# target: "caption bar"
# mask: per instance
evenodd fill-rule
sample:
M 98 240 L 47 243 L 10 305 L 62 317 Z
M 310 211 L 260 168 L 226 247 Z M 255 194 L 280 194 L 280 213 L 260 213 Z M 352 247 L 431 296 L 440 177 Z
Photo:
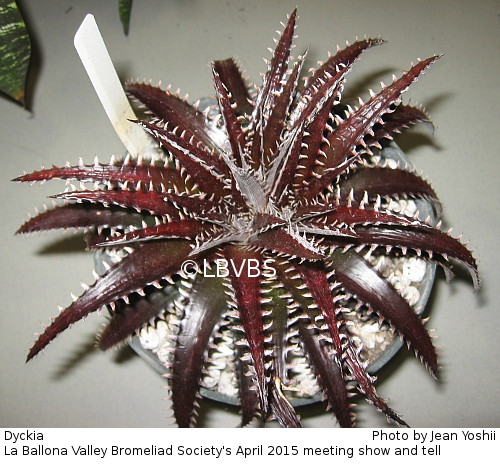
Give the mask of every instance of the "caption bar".
M 264 456 L 276 463 L 303 463 L 303 459 L 313 457 L 320 463 L 330 462 L 334 456 L 337 464 L 348 463 L 397 463 L 403 457 L 421 464 L 451 459 L 490 457 L 498 450 L 497 429 L 416 429 L 403 431 L 388 429 L 362 429 L 354 431 L 327 429 L 280 430 L 274 429 L 209 429 L 202 430 L 112 429 L 2 429 L 1 463 L 35 462 L 46 461 L 52 463 L 69 459 L 93 463 L 127 462 L 141 457 L 141 461 L 161 457 L 170 457 L 179 459 L 200 458 L 207 464 L 230 464 L 249 463 Z

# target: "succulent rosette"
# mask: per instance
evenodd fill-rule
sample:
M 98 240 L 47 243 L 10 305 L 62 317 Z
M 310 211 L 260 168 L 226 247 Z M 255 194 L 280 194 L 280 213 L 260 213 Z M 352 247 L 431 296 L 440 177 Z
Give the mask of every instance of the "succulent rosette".
M 403 128 L 430 120 L 421 109 L 401 103 L 401 95 L 439 56 L 419 61 L 391 83 L 353 107 L 340 102 L 345 80 L 354 63 L 366 49 L 384 42 L 379 38 L 359 40 L 332 55 L 300 82 L 306 53 L 293 60 L 290 55 L 296 20 L 295 10 L 282 31 L 260 87 L 248 86 L 233 58 L 211 63 L 217 105 L 204 112 L 173 93 L 147 83 L 131 82 L 125 87 L 130 96 L 146 109 L 147 119 L 135 121 L 161 145 L 164 155 L 156 159 L 114 157 L 110 162 L 52 167 L 21 176 L 16 180 L 30 183 L 58 179 L 78 183 L 57 196 L 57 205 L 29 220 L 18 231 L 23 233 L 60 228 L 85 228 L 89 248 L 120 252 L 120 261 L 110 266 L 46 327 L 27 355 L 32 359 L 66 328 L 107 305 L 111 320 L 98 339 L 103 350 L 127 339 L 147 323 L 174 311 L 179 319 L 172 340 L 169 386 L 175 419 L 180 427 L 194 426 L 198 393 L 206 367 L 211 364 L 221 333 L 232 337 L 243 425 L 259 415 L 264 421 L 272 417 L 285 427 L 300 427 L 300 419 L 286 395 L 294 389 L 293 370 L 289 362 L 292 351 L 302 353 L 340 427 L 351 427 L 355 421 L 351 397 L 357 390 L 392 422 L 406 424 L 375 391 L 373 377 L 368 374 L 359 339 L 352 333 L 346 313 L 375 314 L 411 346 L 433 377 L 438 375 L 438 360 L 430 335 L 410 304 L 366 258 L 371 254 L 383 253 L 420 258 L 440 265 L 450 277 L 452 261 L 468 267 L 477 288 L 479 284 L 476 262 L 466 246 L 421 216 L 396 213 L 387 207 L 387 199 L 423 199 L 439 204 L 433 188 L 410 168 L 379 163 L 374 155 Z M 227 266 L 223 275 L 210 273 L 222 259 Z

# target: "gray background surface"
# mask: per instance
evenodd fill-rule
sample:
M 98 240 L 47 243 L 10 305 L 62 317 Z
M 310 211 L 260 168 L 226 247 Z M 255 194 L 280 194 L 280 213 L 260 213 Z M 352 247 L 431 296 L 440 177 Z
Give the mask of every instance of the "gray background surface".
M 89 163 L 97 154 L 105 161 L 124 150 L 105 115 L 72 45 L 74 34 L 87 12 L 94 14 L 121 78 L 151 78 L 189 93 L 192 100 L 212 93 L 209 60 L 238 56 L 250 80 L 258 83 L 276 31 L 296 4 L 299 8 L 297 54 L 311 44 L 308 65 L 313 66 L 346 40 L 354 41 L 357 35 L 383 36 L 389 43 L 366 52 L 350 75 L 346 95 L 379 89 L 379 80 L 390 82 L 391 74 L 408 68 L 410 61 L 440 53 L 445 54 L 404 97 L 424 103 L 437 127 L 434 136 L 422 128 L 413 129 L 398 140 L 416 167 L 427 176 L 445 205 L 445 220 L 475 246 L 484 285 L 480 293 L 475 295 L 464 272 L 448 287 L 440 273 L 431 301 L 429 327 L 436 328 L 436 342 L 441 348 L 442 377 L 436 384 L 410 351 L 403 350 L 379 376 L 378 390 L 412 427 L 500 427 L 498 270 L 499 131 L 500 3 L 496 0 L 471 2 L 425 0 L 251 1 L 134 1 L 129 37 L 124 36 L 118 16 L 117 1 L 21 1 L 36 44 L 30 113 L 4 98 L 0 99 L 0 136 L 2 219 L 1 267 L 2 309 L 0 313 L 1 331 L 0 427 L 160 427 L 172 425 L 162 378 L 126 348 L 104 354 L 93 348 L 92 336 L 104 320 L 95 314 L 62 335 L 29 365 L 23 360 L 39 327 L 57 313 L 57 304 L 67 306 L 72 292 L 80 294 L 80 281 L 92 282 L 92 256 L 83 251 L 81 237 L 57 232 L 26 237 L 14 236 L 15 231 L 35 206 L 42 207 L 44 197 L 57 192 L 62 185 L 56 182 L 30 187 L 9 182 L 25 170 L 31 171 L 45 165 L 76 162 L 81 155 Z M 238 413 L 209 402 L 203 404 L 202 426 L 237 426 Z M 301 410 L 305 426 L 333 426 L 336 422 L 318 406 Z M 385 418 L 361 400 L 358 409 L 360 426 L 387 426 Z

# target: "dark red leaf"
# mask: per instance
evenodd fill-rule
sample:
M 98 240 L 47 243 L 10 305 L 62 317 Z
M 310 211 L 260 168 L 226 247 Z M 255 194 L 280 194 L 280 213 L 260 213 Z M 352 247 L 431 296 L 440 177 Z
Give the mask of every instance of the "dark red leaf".
M 305 124 L 297 127 L 288 135 L 287 140 L 280 146 L 280 151 L 283 151 L 283 158 L 278 165 L 271 167 L 275 170 L 272 189 L 270 189 L 271 196 L 279 206 L 285 205 L 296 199 L 295 196 L 295 186 L 292 186 L 292 181 L 296 175 L 304 138 L 304 130 Z
M 327 101 L 323 103 L 312 120 L 307 126 L 307 132 L 302 139 L 293 157 L 289 157 L 289 166 L 285 166 L 286 174 L 282 182 L 293 183 L 296 190 L 299 191 L 307 185 L 311 181 L 311 177 L 317 161 L 324 157 L 324 147 L 325 142 L 324 135 L 326 126 L 331 115 L 332 107 L 339 96 L 338 91 L 333 93 Z M 333 80 L 334 85 L 338 84 L 338 80 Z
M 170 383 L 172 392 L 171 396 L 175 418 L 179 427 L 188 427 L 192 425 L 196 397 L 199 386 L 208 343 L 216 325 L 222 314 L 227 308 L 224 291 L 220 278 L 198 275 L 191 287 L 187 292 L 183 318 L 176 341 L 170 378 Z
M 287 357 L 289 312 L 291 307 L 291 303 L 290 299 L 284 292 L 283 288 L 279 286 L 273 277 L 268 277 L 267 281 L 271 288 L 264 290 L 265 299 L 263 303 L 263 311 L 268 313 L 265 322 L 269 321 L 270 326 L 266 331 L 266 335 L 268 339 L 267 346 L 268 358 L 272 359 L 270 379 L 278 378 L 280 383 L 286 385 L 288 381 L 287 365 L 286 361 Z
M 220 200 L 226 195 L 233 192 L 225 189 L 224 177 L 231 179 L 229 170 L 216 153 L 210 153 L 206 149 L 184 135 L 180 132 L 158 125 L 137 120 L 137 124 L 139 124 L 155 137 L 173 156 L 186 171 L 198 186 L 201 191 Z
M 436 200 L 437 198 L 436 194 L 430 185 L 419 176 L 409 171 L 402 169 L 393 169 L 386 167 L 374 167 L 370 168 L 361 168 L 354 171 L 345 179 L 341 180 L 341 197 L 346 198 L 352 189 L 354 198 L 358 201 L 362 200 L 365 190 L 370 198 L 374 199 L 378 196 L 399 196 L 407 198 L 422 198 Z
M 433 126 L 429 119 L 428 115 L 420 109 L 412 106 L 399 104 L 392 113 L 386 113 L 382 118 L 382 123 L 376 124 L 372 129 L 374 133 L 373 135 L 367 134 L 364 140 L 368 146 L 379 146 L 379 144 L 384 138 L 391 140 L 393 134 L 401 132 L 401 130 L 417 123 L 424 123 L 433 128 Z
M 305 221 L 310 218 L 314 218 L 314 217 L 328 213 L 334 210 L 336 206 L 332 205 L 323 203 L 310 203 L 312 204 L 298 205 L 295 211 L 294 217 L 294 221 Z
M 201 220 L 217 223 L 228 223 L 228 217 L 226 212 L 221 210 L 221 205 L 202 196 L 196 195 L 169 193 L 164 193 L 162 197 L 175 205 L 178 209 L 182 209 L 185 214 L 189 215 Z
M 421 225 L 425 227 L 421 222 L 387 211 L 376 210 L 370 207 L 365 208 L 352 202 L 343 202 L 336 205 L 332 205 L 330 212 L 311 217 L 303 222 L 308 226 L 323 227 L 326 229 L 337 227 L 354 227 L 358 225 L 376 225 L 381 224 L 385 225 L 414 226 Z
M 249 367 L 250 362 L 244 359 L 245 349 L 241 347 L 236 347 L 237 358 L 236 363 L 238 383 L 238 389 L 241 407 L 241 426 L 245 426 L 253 420 L 257 414 L 259 402 L 254 378 Z
M 338 331 L 336 332 L 337 338 L 337 345 L 333 344 L 327 352 L 324 340 L 317 337 L 320 330 L 316 325 L 316 318 L 321 315 L 321 311 L 307 287 L 306 283 L 294 264 L 282 262 L 275 262 L 278 277 L 294 300 L 302 310 L 304 315 L 303 320 L 299 321 L 299 333 L 307 356 L 315 372 L 319 378 L 318 381 L 334 411 L 340 426 L 353 426 L 353 417 L 348 399 L 345 370 L 340 363 L 342 351 L 336 351 L 342 344 Z
M 143 244 L 132 253 L 114 266 L 103 276 L 96 281 L 93 286 L 89 288 L 72 304 L 60 313 L 39 337 L 28 354 L 28 361 L 32 358 L 50 343 L 55 337 L 74 323 L 100 308 L 132 293 L 141 290 L 147 285 L 178 272 L 181 264 L 185 260 L 191 249 L 190 242 L 182 240 L 172 240 L 168 241 L 153 241 Z
M 336 354 L 345 360 L 345 364 L 358 383 L 360 390 L 367 398 L 373 404 L 390 419 L 402 425 L 407 425 L 393 410 L 389 408 L 385 401 L 377 395 L 373 385 L 373 381 L 367 373 L 365 368 L 357 355 L 355 346 L 346 330 L 343 326 L 343 322 L 339 316 L 339 309 L 336 308 L 332 293 L 332 288 L 328 282 L 327 277 L 327 271 L 324 267 L 302 264 L 295 267 L 302 277 L 314 300 L 320 310 L 328 326 Z
M 132 299 L 128 305 L 118 300 L 115 309 L 112 313 L 111 320 L 99 337 L 99 346 L 102 350 L 106 350 L 123 341 L 161 313 L 166 310 L 168 304 L 172 299 L 172 295 L 167 294 L 162 290 L 155 290 L 145 296 Z
M 394 227 L 393 228 L 378 226 L 371 227 L 356 227 L 356 233 L 359 239 L 353 240 L 354 243 L 402 248 L 415 251 L 419 254 L 427 255 L 432 261 L 436 254 L 440 256 L 437 262 L 440 264 L 444 264 L 441 259 L 445 262 L 450 258 L 463 264 L 468 268 L 474 283 L 475 288 L 479 289 L 480 285 L 480 281 L 476 262 L 472 254 L 460 241 L 441 231 L 435 228 L 425 227 L 411 227 L 403 229 Z
M 388 281 L 355 252 L 349 251 L 345 253 L 336 252 L 331 257 L 335 272 L 335 277 L 349 293 L 356 296 L 360 301 L 365 303 L 393 326 L 414 349 L 428 368 L 432 375 L 436 377 L 438 368 L 436 352 L 428 332 L 415 312 L 405 299 L 392 287 Z
M 232 97 L 229 91 L 225 86 L 214 66 L 212 67 L 215 89 L 221 115 L 222 115 L 232 153 L 232 159 L 238 166 L 242 166 L 243 149 L 245 144 L 244 133 L 237 115 L 234 108 L 232 107 L 231 98 Z
M 261 409 L 265 416 L 268 410 L 268 398 L 264 359 L 264 330 L 260 297 L 260 288 L 262 277 L 260 273 L 262 259 L 260 253 L 235 246 L 229 245 L 224 248 L 224 255 L 229 264 L 229 274 L 231 285 L 234 291 L 235 301 L 236 306 L 252 360 L 252 366 L 255 373 L 257 384 L 257 390 Z M 249 269 L 249 266 L 257 266 L 259 271 Z
M 384 88 L 358 109 L 349 114 L 346 118 L 338 123 L 334 130 L 327 137 L 325 166 L 321 169 L 318 175 L 304 191 L 306 198 L 311 199 L 330 185 L 333 180 L 343 172 L 356 159 L 357 155 L 355 148 L 362 140 L 369 129 L 379 122 L 384 114 L 392 111 L 391 106 L 398 102 L 400 96 L 409 86 L 428 66 L 440 57 L 434 56 L 418 63 L 400 78 L 396 80 L 389 86 Z
M 313 368 L 317 378 L 317 381 L 325 395 L 326 399 L 331 406 L 339 424 L 342 427 L 352 427 L 354 424 L 354 415 L 351 410 L 346 380 L 343 375 L 339 358 L 337 357 L 332 348 L 328 349 L 324 341 L 320 341 L 318 332 L 311 328 L 305 322 L 300 322 L 299 327 L 299 333 L 307 356 Z
M 214 130 L 208 125 L 204 114 L 186 101 L 171 93 L 145 83 L 127 83 L 125 87 L 129 95 L 140 101 L 159 120 L 169 125 L 172 129 L 177 128 L 187 131 L 187 139 L 194 135 L 205 147 L 214 148 L 218 148 L 214 141 L 217 137 L 214 138 Z
M 272 278 L 268 278 L 271 287 L 264 291 L 263 312 L 269 315 L 265 317 L 265 323 L 269 318 L 270 327 L 265 329 L 266 343 L 266 361 L 268 368 L 269 385 L 268 387 L 270 408 L 275 419 L 284 427 L 301 427 L 300 419 L 283 392 L 288 387 L 289 381 L 287 362 L 287 349 L 289 345 L 288 337 L 289 311 L 291 307 L 291 300 L 284 291 L 282 285 Z
M 85 204 L 70 204 L 59 206 L 41 213 L 27 221 L 16 233 L 19 234 L 43 231 L 54 229 L 65 228 L 110 227 L 141 226 L 143 217 L 137 213 L 129 212 L 119 208 L 105 208 L 101 205 Z
M 286 83 L 278 96 L 276 96 L 275 101 L 266 122 L 263 133 L 262 152 L 262 161 L 265 167 L 270 167 L 272 162 L 276 162 L 283 133 L 288 123 L 289 111 L 295 95 L 294 92 L 297 86 L 304 58 L 303 56 L 295 65 Z M 281 146 L 285 145 L 287 143 L 282 143 Z
M 259 231 L 264 231 L 273 227 L 286 225 L 287 221 L 283 219 L 271 214 L 266 213 L 256 212 L 254 217 L 253 224 L 255 230 Z
M 281 255 L 285 255 L 293 257 L 298 257 L 307 260 L 318 260 L 326 257 L 319 248 L 317 248 L 301 237 L 301 241 L 291 235 L 285 230 L 281 228 L 275 228 L 264 232 L 252 239 L 250 243 L 255 246 L 271 251 Z
M 257 97 L 251 120 L 252 125 L 248 133 L 252 137 L 250 154 L 255 170 L 259 167 L 262 162 L 261 156 L 263 149 L 263 143 L 262 132 L 266 124 L 265 120 L 269 115 L 275 104 L 276 98 L 280 95 L 285 75 L 288 68 L 288 62 L 294 34 L 295 24 L 297 13 L 296 8 L 290 16 L 288 21 L 277 45 Z
M 129 188 L 132 189 L 140 183 L 147 189 L 152 184 L 154 190 L 160 192 L 167 189 L 176 189 L 181 190 L 185 189 L 185 182 L 178 170 L 168 167 L 162 166 L 140 165 L 136 164 L 136 160 L 130 160 L 125 163 L 85 165 L 58 167 L 53 167 L 49 169 L 45 169 L 18 177 L 13 181 L 28 182 L 41 182 L 53 179 L 75 180 L 85 182 L 119 183 L 120 184 L 130 183 Z
M 212 66 L 219 76 L 221 81 L 228 90 L 232 97 L 232 101 L 236 104 L 235 112 L 239 115 L 250 115 L 253 107 L 250 103 L 250 97 L 246 86 L 239 69 L 232 57 L 226 60 L 214 61 Z
M 338 72 L 338 66 L 350 68 L 354 62 L 358 59 L 362 52 L 368 48 L 383 43 L 383 40 L 376 38 L 374 39 L 366 39 L 357 41 L 343 49 L 338 51 L 335 55 L 330 56 L 327 61 L 321 65 L 307 81 L 307 84 L 300 93 L 302 97 L 313 97 L 322 87 L 329 76 L 334 75 Z
M 311 182 L 312 172 L 316 165 L 317 160 L 323 156 L 325 146 L 324 134 L 334 105 L 338 103 L 344 79 L 354 63 L 365 49 L 384 42 L 380 39 L 365 39 L 354 43 L 339 51 L 316 70 L 312 76 L 307 80 L 307 84 L 300 94 L 301 98 L 297 99 L 297 105 L 293 112 L 300 115 L 300 119 L 297 115 L 293 116 L 300 121 L 310 120 L 306 127 L 306 135 L 303 140 L 304 146 L 302 152 L 305 156 L 301 160 L 299 166 L 297 158 L 288 170 L 296 177 L 295 181 L 298 187 L 303 187 Z M 287 182 L 292 182 L 293 177 L 287 176 Z
M 182 219 L 140 229 L 137 229 L 127 233 L 107 238 L 103 241 L 92 244 L 96 247 L 113 247 L 126 245 L 144 241 L 172 238 L 189 239 L 194 239 L 203 229 L 203 224 L 196 220 L 192 219 Z
M 74 200 L 80 202 L 89 202 L 101 204 L 106 207 L 111 206 L 121 206 L 119 207 L 134 209 L 138 211 L 147 211 L 152 214 L 164 216 L 167 215 L 178 217 L 178 210 L 172 205 L 165 201 L 163 195 L 152 192 L 148 192 L 121 190 L 96 190 L 94 191 L 78 191 L 63 193 L 52 197 L 68 200 Z

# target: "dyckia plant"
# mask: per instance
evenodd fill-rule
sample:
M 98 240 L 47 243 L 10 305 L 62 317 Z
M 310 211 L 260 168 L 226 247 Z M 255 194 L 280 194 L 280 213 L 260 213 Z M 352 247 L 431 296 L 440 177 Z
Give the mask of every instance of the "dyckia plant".
M 290 55 L 296 20 L 295 10 L 282 31 L 260 87 L 248 87 L 233 59 L 212 62 L 217 106 L 203 112 L 180 97 L 146 83 L 128 83 L 127 92 L 145 107 L 151 119 L 135 121 L 163 147 L 164 159 L 147 160 L 140 157 L 48 168 L 18 177 L 17 181 L 34 183 L 56 178 L 80 183 L 55 197 L 60 203 L 26 222 L 18 232 L 23 233 L 60 228 L 86 228 L 89 248 L 121 251 L 120 258 L 51 322 L 32 347 L 27 358 L 32 359 L 63 330 L 91 313 L 108 305 L 110 321 L 98 340 L 104 350 L 126 339 L 148 323 L 175 311 L 179 319 L 171 338 L 172 345 L 168 379 L 175 420 L 181 428 L 195 425 L 198 392 L 222 331 L 232 337 L 243 425 L 258 416 L 264 420 L 273 418 L 286 427 L 300 427 L 300 420 L 286 394 L 295 387 L 290 359 L 292 351 L 303 353 L 328 405 L 343 428 L 353 426 L 355 419 L 351 402 L 356 389 L 393 423 L 406 424 L 375 391 L 373 377 L 368 374 L 359 339 L 354 336 L 344 315 L 353 310 L 363 314 L 375 314 L 410 345 L 433 376 L 437 376 L 438 362 L 431 338 L 410 304 L 365 257 L 380 251 L 398 256 L 417 256 L 440 265 L 451 276 L 451 260 L 467 266 L 478 287 L 477 265 L 469 250 L 459 241 L 422 218 L 388 210 L 387 199 L 424 199 L 438 203 L 431 186 L 408 168 L 380 163 L 372 156 L 403 127 L 429 120 L 422 110 L 401 103 L 401 95 L 438 57 L 419 61 L 389 85 L 353 107 L 340 103 L 345 78 L 363 51 L 383 41 L 377 38 L 357 41 L 327 59 L 302 82 L 301 75 L 305 54 L 293 61 Z M 223 274 L 209 273 L 222 258 L 227 266 Z

